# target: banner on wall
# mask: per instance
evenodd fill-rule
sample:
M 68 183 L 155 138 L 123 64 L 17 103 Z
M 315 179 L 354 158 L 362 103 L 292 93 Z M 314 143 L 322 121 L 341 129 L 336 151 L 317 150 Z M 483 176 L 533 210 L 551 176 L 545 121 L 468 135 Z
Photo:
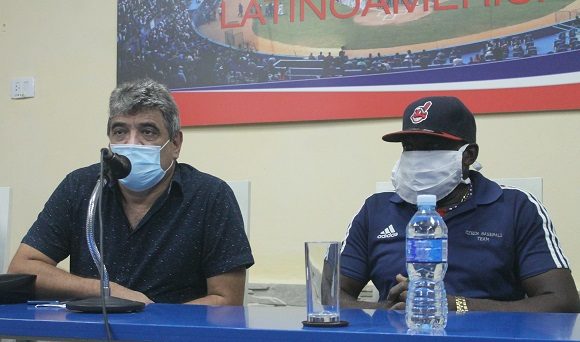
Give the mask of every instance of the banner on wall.
M 170 88 L 179 106 L 184 126 L 375 118 L 400 116 L 408 103 L 421 96 L 438 94 L 459 96 L 474 113 L 497 113 L 580 109 L 580 0 L 206 0 L 118 0 L 118 83 L 144 77 L 156 79 Z

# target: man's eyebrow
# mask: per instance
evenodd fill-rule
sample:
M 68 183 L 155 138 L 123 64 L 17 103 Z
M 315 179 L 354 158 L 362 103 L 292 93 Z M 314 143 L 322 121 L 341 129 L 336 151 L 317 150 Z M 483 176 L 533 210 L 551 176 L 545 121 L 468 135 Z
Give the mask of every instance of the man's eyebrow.
M 122 127 L 126 127 L 127 125 L 126 123 L 117 121 L 118 122 L 114 122 L 111 124 L 111 128 Z
M 154 128 L 158 130 L 160 129 L 156 122 L 150 121 L 152 122 L 144 122 L 137 124 L 138 128 Z

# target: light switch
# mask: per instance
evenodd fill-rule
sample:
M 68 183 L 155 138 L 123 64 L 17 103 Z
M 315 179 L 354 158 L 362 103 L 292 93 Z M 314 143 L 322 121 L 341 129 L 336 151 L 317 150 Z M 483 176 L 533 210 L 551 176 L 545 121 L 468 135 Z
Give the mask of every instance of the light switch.
M 30 98 L 35 96 L 35 81 L 33 77 L 22 77 L 18 78 L 12 79 L 11 86 L 11 98 L 13 99 Z

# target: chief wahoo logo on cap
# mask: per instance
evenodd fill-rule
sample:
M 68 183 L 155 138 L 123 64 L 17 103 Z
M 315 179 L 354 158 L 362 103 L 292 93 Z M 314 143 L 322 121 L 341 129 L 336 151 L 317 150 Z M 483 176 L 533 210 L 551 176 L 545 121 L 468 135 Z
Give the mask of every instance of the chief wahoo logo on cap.
M 417 124 L 427 119 L 428 115 L 428 111 L 432 104 L 432 102 L 431 101 L 427 101 L 423 106 L 420 106 L 416 107 L 413 113 L 410 117 L 412 123 Z

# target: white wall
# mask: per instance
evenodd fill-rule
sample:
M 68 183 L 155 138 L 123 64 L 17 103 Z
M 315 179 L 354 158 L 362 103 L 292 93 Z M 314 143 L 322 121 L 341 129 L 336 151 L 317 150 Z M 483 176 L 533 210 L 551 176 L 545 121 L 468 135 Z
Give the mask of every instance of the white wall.
M 106 127 L 108 95 L 115 85 L 116 21 L 116 1 L 72 0 L 0 0 L 0 148 L 3 156 L 0 171 L 0 186 L 11 186 L 12 202 L 10 253 L 14 253 L 20 240 L 32 223 L 55 187 L 70 170 L 98 161 L 98 150 L 107 144 Z M 251 282 L 304 282 L 303 241 L 342 239 L 347 225 L 366 197 L 374 191 L 375 182 L 388 179 L 392 167 L 400 152 L 400 146 L 381 142 L 381 136 L 400 127 L 400 119 L 369 120 L 184 128 L 184 144 L 180 160 L 227 180 L 250 179 L 252 186 L 251 213 L 251 240 L 256 262 L 250 273 Z M 482 171 L 489 177 L 544 177 L 544 200 L 550 211 L 562 244 L 573 268 L 580 269 L 580 253 L 576 240 L 576 203 L 580 203 L 579 181 L 580 149 L 577 130 L 580 126 L 580 111 L 567 112 L 531 113 L 477 116 Z M 34 75 L 37 83 L 36 98 L 24 100 L 9 100 L 10 78 Z
M 9 245 L 9 233 L 8 229 L 10 221 L 9 217 L 10 209 L 10 187 L 0 187 L 0 273 L 6 272 L 11 255 L 9 253 L 10 246 Z

